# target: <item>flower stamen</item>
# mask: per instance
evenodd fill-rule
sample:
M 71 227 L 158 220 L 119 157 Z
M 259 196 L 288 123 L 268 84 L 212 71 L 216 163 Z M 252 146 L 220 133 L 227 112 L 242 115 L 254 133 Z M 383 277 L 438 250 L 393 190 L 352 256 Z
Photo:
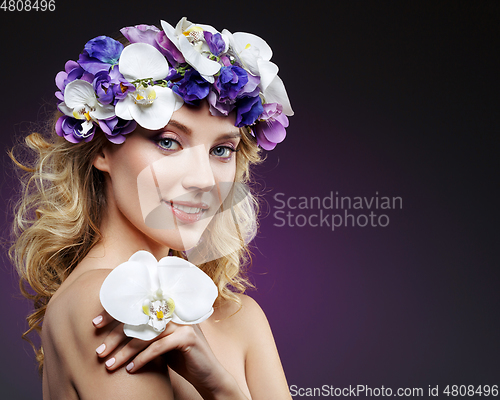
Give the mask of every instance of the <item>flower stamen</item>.
M 159 332 L 163 331 L 166 325 L 170 320 L 174 312 L 175 304 L 172 298 L 167 297 L 163 295 L 163 294 L 160 288 L 151 298 L 145 301 L 142 307 L 143 312 L 149 317 L 148 325 L 150 325 L 154 329 Z
M 136 89 L 136 91 L 129 94 L 134 100 L 135 104 L 146 105 L 151 105 L 157 97 L 157 96 L 156 92 L 153 87 L 149 86 L 145 88 L 141 87 Z

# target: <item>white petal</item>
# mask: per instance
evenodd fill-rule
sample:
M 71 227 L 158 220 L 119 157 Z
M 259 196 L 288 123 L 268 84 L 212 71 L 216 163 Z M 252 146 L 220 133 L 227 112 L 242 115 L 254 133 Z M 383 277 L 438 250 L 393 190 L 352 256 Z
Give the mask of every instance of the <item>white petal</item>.
M 199 268 L 185 260 L 175 257 L 166 257 L 160 260 L 158 267 L 158 272 L 161 286 L 165 293 L 173 299 L 175 303 L 175 309 L 174 314 L 185 323 L 192 323 L 209 313 L 218 295 L 218 290 L 212 279 Z
M 76 80 L 69 83 L 66 87 L 64 93 L 64 101 L 67 107 L 73 109 L 82 105 L 87 104 L 91 104 L 96 102 L 96 96 L 92 85 L 88 82 L 81 80 Z
M 182 17 L 179 21 L 176 26 L 175 31 L 176 36 L 184 35 L 183 34 L 183 32 L 193 25 L 193 23 L 189 21 L 188 21 L 186 17 Z
M 148 325 L 152 327 L 157 332 L 163 332 L 165 329 L 167 323 L 170 322 L 171 318 L 165 318 L 161 320 L 159 320 L 153 317 L 149 322 Z
M 161 20 L 161 25 L 163 29 L 165 34 L 170 41 L 180 50 L 178 41 L 175 28 L 167 22 L 163 20 Z
M 87 137 L 87 135 L 86 134 L 92 129 L 94 125 L 93 125 L 92 121 L 84 121 L 83 123 L 82 121 L 81 129 L 80 133 L 82 137 Z
M 237 51 L 241 52 L 245 49 L 250 45 L 250 47 L 258 50 L 259 57 L 267 61 L 271 60 L 272 54 L 272 50 L 265 40 L 253 34 L 241 32 L 237 32 L 231 35 L 236 46 Z
M 225 48 L 223 52 L 223 53 L 227 53 L 228 50 L 230 46 L 231 40 L 231 35 L 229 31 L 225 30 L 223 31 L 222 31 L 221 35 L 225 43 Z M 229 36 L 228 34 L 229 32 Z
M 134 106 L 135 105 L 133 100 L 130 96 L 126 96 L 125 98 L 117 102 L 115 106 L 115 112 L 117 116 L 125 120 L 132 120 L 133 118 L 130 112 L 130 107 Z
M 107 119 L 115 116 L 115 107 L 112 105 L 102 105 L 98 103 L 96 106 L 96 110 L 90 113 L 91 117 L 92 117 L 96 119 Z
M 150 278 L 150 291 L 155 292 L 159 287 L 159 281 L 157 269 L 158 263 L 156 259 L 152 254 L 147 251 L 142 250 L 138 251 L 131 256 L 129 260 L 130 261 L 141 263 L 147 267 Z
M 130 261 L 121 264 L 112 270 L 103 283 L 100 292 L 100 300 L 102 305 L 109 314 L 115 319 L 121 322 L 134 325 L 146 324 L 150 318 L 142 312 L 142 306 L 144 301 L 148 296 L 150 292 L 150 278 L 147 266 L 141 263 Z
M 184 321 L 181 319 L 174 313 L 172 317 L 172 322 L 179 324 L 190 325 L 197 324 L 202 322 L 207 319 L 213 314 L 214 310 L 212 307 L 211 310 L 206 314 L 200 318 L 196 320 L 188 322 Z
M 140 339 L 146 341 L 151 340 L 158 336 L 161 332 L 155 331 L 152 327 L 147 324 L 136 326 L 125 324 L 124 327 L 124 332 L 126 336 Z
M 129 105 L 129 112 L 133 119 L 142 127 L 150 130 L 161 129 L 167 125 L 174 111 L 179 108 L 179 98 L 170 88 L 155 86 L 154 87 L 157 96 L 151 105 L 145 105 L 135 104 Z
M 212 84 L 213 84 L 215 80 L 213 75 L 201 75 L 205 80 Z
M 67 105 L 63 102 L 58 105 L 59 110 L 64 114 L 71 117 L 75 117 L 73 115 L 73 109 L 70 108 L 66 106 Z
M 259 73 L 261 81 L 260 80 L 260 85 L 261 86 L 263 93 L 266 89 L 272 82 L 278 73 L 278 69 L 277 65 L 269 61 L 259 60 L 258 65 Z
M 176 103 L 174 109 L 174 111 L 176 111 L 181 108 L 184 104 L 184 100 L 179 96 L 176 94 L 175 93 Z
M 179 36 L 179 44 L 180 50 L 184 57 L 186 61 L 198 71 L 202 75 L 215 75 L 219 71 L 221 67 L 219 63 L 211 60 L 201 54 L 193 47 L 185 36 Z
M 291 106 L 285 87 L 282 80 L 277 76 L 276 76 L 263 93 L 266 103 L 280 103 L 283 107 L 283 113 L 288 116 L 292 116 L 294 113 Z
M 253 75 L 260 75 L 258 64 L 259 58 L 249 49 L 248 49 L 238 54 L 241 62 L 245 68 L 249 70 Z
M 129 259 L 129 261 L 132 261 L 141 263 L 148 266 L 156 266 L 158 262 L 154 256 L 150 253 L 148 251 L 140 250 L 133 254 Z
M 157 49 L 150 45 L 145 43 L 135 43 L 125 47 L 121 54 L 119 62 L 119 67 L 120 71 L 127 80 L 132 81 L 139 79 L 151 78 L 155 80 L 165 79 L 169 72 L 169 65 L 165 58 Z
M 195 24 L 195 26 L 197 26 L 201 28 L 205 31 L 207 31 L 213 34 L 219 33 L 215 28 L 209 25 L 201 24 Z

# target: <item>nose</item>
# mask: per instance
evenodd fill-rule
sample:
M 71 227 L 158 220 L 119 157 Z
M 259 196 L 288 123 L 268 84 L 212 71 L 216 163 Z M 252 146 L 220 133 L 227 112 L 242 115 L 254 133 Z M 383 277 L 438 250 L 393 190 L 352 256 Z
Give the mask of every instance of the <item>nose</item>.
M 215 186 L 215 180 L 211 165 L 210 164 L 210 158 L 209 153 L 204 145 L 198 145 L 185 150 L 183 150 L 188 152 L 189 160 L 186 166 L 182 183 L 184 187 L 189 190 L 209 191 Z

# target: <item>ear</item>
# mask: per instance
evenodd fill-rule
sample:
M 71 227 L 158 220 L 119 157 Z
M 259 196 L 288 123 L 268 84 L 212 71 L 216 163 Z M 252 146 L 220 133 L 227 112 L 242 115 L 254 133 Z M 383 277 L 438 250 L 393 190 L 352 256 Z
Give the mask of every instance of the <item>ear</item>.
M 99 153 L 98 153 L 93 162 L 93 166 L 97 169 L 103 172 L 110 172 L 109 167 L 109 156 L 106 147 L 103 147 Z

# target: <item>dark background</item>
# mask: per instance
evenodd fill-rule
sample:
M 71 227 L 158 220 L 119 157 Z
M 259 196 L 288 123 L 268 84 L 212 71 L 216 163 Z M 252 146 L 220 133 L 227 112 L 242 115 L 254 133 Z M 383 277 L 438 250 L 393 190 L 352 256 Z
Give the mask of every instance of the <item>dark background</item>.
M 42 123 L 55 104 L 54 77 L 68 59 L 76 59 L 88 39 L 140 23 L 158 23 L 162 18 L 174 25 L 184 15 L 194 22 L 209 24 L 220 30 L 252 32 L 266 39 L 271 46 L 296 114 L 290 121 L 287 139 L 269 154 L 256 176 L 264 197 L 260 232 L 255 242 L 252 278 L 259 290 L 251 292 L 268 314 L 290 386 L 304 387 L 364 385 L 374 388 L 424 388 L 451 385 L 500 385 L 498 233 L 499 179 L 499 44 L 500 1 L 328 2 L 213 1 L 209 2 L 112 1 L 56 2 L 56 12 L 0 12 L 0 46 L 2 179 L 1 185 L 3 236 L 8 239 L 11 197 L 15 194 L 12 168 L 5 154 L 17 135 L 26 135 L 33 123 Z M 30 346 L 20 339 L 30 305 L 18 295 L 16 277 L 4 252 L 1 269 L 0 398 L 22 400 L 41 398 L 41 385 Z M 384 227 L 277 227 L 275 194 L 284 192 L 284 196 L 329 196 L 331 191 L 350 197 L 399 196 L 404 200 L 402 210 L 350 210 L 356 215 L 372 211 L 389 216 L 390 224 Z M 284 210 L 307 217 L 321 210 Z M 327 213 L 343 214 L 343 210 L 322 210 Z

